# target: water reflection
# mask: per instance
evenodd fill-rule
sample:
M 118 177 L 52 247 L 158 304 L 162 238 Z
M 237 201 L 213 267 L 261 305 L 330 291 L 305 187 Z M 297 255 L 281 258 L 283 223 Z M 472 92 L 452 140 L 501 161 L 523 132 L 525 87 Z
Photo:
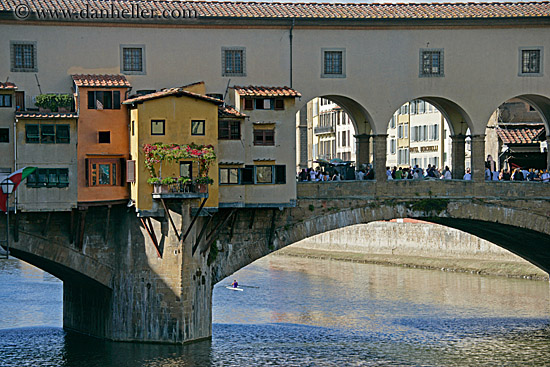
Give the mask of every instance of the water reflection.
M 0 262 L 0 282 L 5 285 L 0 293 L 0 310 L 9 310 L 0 321 L 0 361 L 2 366 L 126 367 L 131 366 L 171 367 L 176 366 L 244 366 L 255 365 L 314 366 L 497 366 L 550 365 L 550 335 L 549 290 L 546 282 L 511 279 L 373 265 L 273 256 L 269 256 L 243 269 L 214 287 L 213 338 L 209 341 L 180 346 L 107 342 L 65 332 L 61 329 L 61 283 L 53 277 L 28 269 L 18 262 Z M 233 292 L 224 287 L 235 278 L 245 287 L 245 292 Z M 21 328 L 31 323 L 35 327 Z M 38 327 L 52 324 L 57 327 Z

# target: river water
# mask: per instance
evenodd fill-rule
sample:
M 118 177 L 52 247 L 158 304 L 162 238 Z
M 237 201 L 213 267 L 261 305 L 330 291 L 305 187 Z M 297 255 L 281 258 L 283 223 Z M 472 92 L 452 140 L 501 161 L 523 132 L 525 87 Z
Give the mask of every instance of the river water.
M 161 367 L 198 366 L 550 366 L 550 291 L 547 282 L 479 276 L 467 274 L 322 260 L 296 258 L 272 255 L 257 261 L 214 287 L 213 340 L 183 346 L 119 343 L 108 342 L 62 331 L 62 283 L 51 276 L 16 260 L 0 261 L 0 366 Z M 243 292 L 232 291 L 225 288 L 235 278 L 245 287 Z

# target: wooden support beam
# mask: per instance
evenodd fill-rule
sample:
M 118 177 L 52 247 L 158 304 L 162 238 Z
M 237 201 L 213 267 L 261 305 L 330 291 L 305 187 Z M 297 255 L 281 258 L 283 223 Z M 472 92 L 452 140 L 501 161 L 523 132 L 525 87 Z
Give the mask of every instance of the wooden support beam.
M 175 225 L 168 209 L 163 198 L 161 198 L 161 201 L 165 211 L 168 217 L 172 227 L 178 239 L 178 242 L 180 239 L 180 235 Z
M 80 216 L 79 233 L 77 247 L 78 249 L 82 250 L 83 246 L 83 240 L 85 229 L 85 221 L 87 213 L 87 208 L 81 211 L 80 212 Z
M 47 231 L 50 224 L 51 216 L 51 212 L 48 212 L 47 216 L 46 221 L 42 229 L 41 234 L 42 236 L 46 236 Z
M 229 241 L 231 241 L 234 233 L 234 229 L 237 221 L 238 215 L 239 212 L 237 211 L 233 217 L 233 219 L 231 225 L 230 233 L 229 237 Z
M 273 237 L 275 229 L 275 221 L 277 212 L 277 209 L 272 209 L 272 218 L 270 230 L 268 240 L 268 247 L 271 248 L 273 244 Z
M 224 219 L 220 221 L 207 237 L 205 246 L 201 249 L 201 254 L 204 254 L 210 247 L 213 242 L 217 237 L 223 228 L 222 228 L 225 223 L 231 218 L 236 211 L 238 209 L 234 208 L 230 211 L 230 212 Z
M 211 222 L 213 218 L 213 216 L 210 216 L 208 220 L 203 226 L 199 235 L 196 239 L 192 249 L 192 256 L 194 256 L 194 254 L 199 245 L 200 241 L 202 238 L 205 232 L 207 227 Z
M 154 234 L 154 229 L 151 222 L 150 218 L 147 218 L 147 223 L 141 216 L 140 219 L 150 238 L 154 245 L 156 251 L 159 258 L 162 258 L 162 254 L 161 254 L 160 250 L 155 233 Z
M 205 204 L 207 200 L 207 198 L 204 198 L 198 210 L 195 214 L 186 232 L 183 236 L 181 240 L 182 243 L 185 242 L 185 241 L 191 230 L 201 211 Z
M 107 243 L 109 235 L 110 220 L 111 208 L 113 206 L 109 205 L 107 207 L 107 214 L 105 226 L 104 238 L 104 242 Z

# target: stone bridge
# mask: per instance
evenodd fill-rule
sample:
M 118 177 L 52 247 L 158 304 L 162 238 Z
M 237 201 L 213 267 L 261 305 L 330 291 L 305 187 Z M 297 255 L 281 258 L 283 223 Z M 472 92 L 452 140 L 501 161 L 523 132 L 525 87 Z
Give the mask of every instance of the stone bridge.
M 221 209 L 212 216 L 194 217 L 196 202 L 168 201 L 166 216 L 152 219 L 137 218 L 133 209 L 122 206 L 80 208 L 71 213 L 18 213 L 10 222 L 11 254 L 60 278 L 64 285 L 64 328 L 108 339 L 126 341 L 180 343 L 211 337 L 211 306 L 213 285 L 257 259 L 305 238 L 342 227 L 374 221 L 408 217 L 419 218 L 458 229 L 490 241 L 519 255 L 546 271 L 550 272 L 550 184 L 530 182 L 479 182 L 455 180 L 441 181 L 396 180 L 392 181 L 352 181 L 312 183 L 299 183 L 297 206 L 293 208 L 253 208 Z

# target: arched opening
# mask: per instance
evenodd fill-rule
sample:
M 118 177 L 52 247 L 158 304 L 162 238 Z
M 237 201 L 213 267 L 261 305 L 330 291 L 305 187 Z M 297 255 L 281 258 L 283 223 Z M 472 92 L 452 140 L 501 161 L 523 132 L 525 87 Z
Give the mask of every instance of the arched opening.
M 510 99 L 500 105 L 491 116 L 487 124 L 485 137 L 486 167 L 486 180 L 516 180 L 543 181 L 543 176 L 549 168 L 548 149 L 548 125 L 550 109 L 550 99 L 541 96 L 531 95 L 522 95 Z M 545 176 L 546 181 L 550 178 Z
M 369 138 L 372 132 L 369 115 L 365 109 L 356 102 L 344 96 L 332 95 L 324 95 L 310 99 L 296 114 L 297 130 L 297 172 L 315 170 L 328 173 L 332 181 L 336 172 L 338 179 L 347 180 L 355 179 L 355 169 L 361 165 L 365 166 L 371 162 L 371 149 L 372 143 Z M 299 174 L 300 181 L 311 180 L 311 177 L 304 174 L 304 178 Z
M 393 115 L 388 124 L 387 133 L 387 155 L 388 179 L 403 179 L 440 178 L 445 177 L 445 168 L 449 167 L 451 173 L 454 169 L 452 162 L 452 128 L 445 116 L 436 106 L 422 99 L 415 99 L 402 105 Z

